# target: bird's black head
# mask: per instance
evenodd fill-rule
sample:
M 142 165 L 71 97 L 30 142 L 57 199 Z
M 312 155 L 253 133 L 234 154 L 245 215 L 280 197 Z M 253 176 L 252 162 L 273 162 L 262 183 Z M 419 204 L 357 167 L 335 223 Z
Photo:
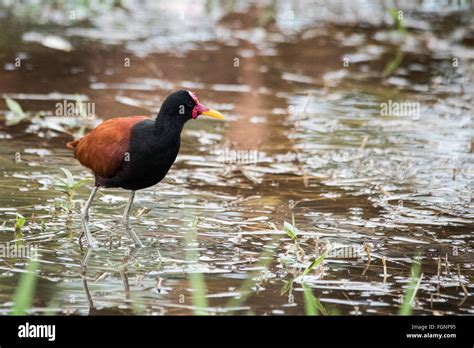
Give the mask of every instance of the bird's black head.
M 183 124 L 189 120 L 198 118 L 200 114 L 215 118 L 221 119 L 225 118 L 220 112 L 210 109 L 199 102 L 195 94 L 192 92 L 184 90 L 180 90 L 171 94 L 166 98 L 161 107 L 157 120 L 157 123 L 165 118 L 170 121 L 174 122 L 178 122 Z

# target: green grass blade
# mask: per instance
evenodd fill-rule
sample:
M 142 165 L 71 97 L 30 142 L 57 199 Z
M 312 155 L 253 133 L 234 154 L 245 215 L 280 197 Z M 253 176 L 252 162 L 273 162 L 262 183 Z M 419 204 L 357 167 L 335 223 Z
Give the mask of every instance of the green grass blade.
M 68 186 L 71 187 L 75 184 L 75 182 L 74 178 L 72 174 L 68 169 L 60 167 L 62 168 L 59 168 L 63 171 L 67 179 L 66 181 Z
M 204 310 L 209 307 L 208 301 L 206 295 L 207 295 L 207 291 L 203 275 L 202 273 L 191 273 L 189 276 L 189 280 L 191 284 L 193 290 L 192 295 L 192 300 L 193 306 L 197 308 L 193 311 L 195 315 L 204 315 L 209 314 Z
M 383 71 L 382 75 L 383 77 L 387 77 L 391 75 L 398 69 L 402 62 L 404 57 L 404 52 L 399 46 L 396 51 L 395 55 L 386 65 Z
M 192 293 L 192 303 L 195 308 L 194 313 L 196 315 L 205 315 L 208 313 L 204 310 L 209 306 L 207 298 L 207 291 L 205 282 L 203 274 L 198 272 L 194 273 L 189 273 L 189 279 L 190 285 L 193 290 Z M 187 244 L 188 244 L 195 240 L 197 234 L 196 230 L 197 226 L 197 217 L 193 223 L 186 237 Z M 194 250 L 186 250 L 186 257 L 188 261 L 193 261 L 193 262 L 198 260 L 198 253 Z
M 14 315 L 23 315 L 27 314 L 27 310 L 31 308 L 32 303 L 35 290 L 36 280 L 37 279 L 36 272 L 39 263 L 38 260 L 31 259 L 28 263 L 26 267 L 26 273 L 22 273 L 20 277 L 19 282 L 16 289 L 13 300 L 14 304 L 11 314 Z
M 18 116 L 25 117 L 25 114 L 19 103 L 12 99 L 8 97 L 5 97 L 6 103 L 10 111 L 11 111 L 17 115 Z
M 16 216 L 15 223 L 15 230 L 17 231 L 22 229 L 25 224 L 26 220 L 21 214 L 17 214 Z
M 295 241 L 297 240 L 297 234 L 298 232 L 294 225 L 291 224 L 285 221 L 284 224 L 284 230 L 291 239 Z
M 27 118 L 27 115 L 23 110 L 19 104 L 19 103 L 12 99 L 6 96 L 4 98 L 6 102 L 7 106 L 11 112 L 11 114 L 7 115 L 6 121 L 6 125 L 9 126 L 15 125 Z
M 422 277 L 423 279 L 423 274 L 420 275 L 421 269 L 421 265 L 417 260 L 412 264 L 411 273 L 411 279 L 409 284 L 405 291 L 402 305 L 399 311 L 399 315 L 411 315 L 413 310 L 412 305 L 417 292 L 421 283 Z
M 329 248 L 321 255 L 308 266 L 303 273 L 303 276 L 307 275 L 308 273 L 322 262 L 324 261 L 329 252 Z
M 247 277 L 242 284 L 236 291 L 240 294 L 239 298 L 235 297 L 229 300 L 225 306 L 225 307 L 229 308 L 233 308 L 240 307 L 247 299 L 252 293 L 252 288 L 256 283 L 254 279 L 259 274 L 263 271 L 258 270 L 251 273 Z M 262 252 L 256 265 L 257 268 L 265 268 L 265 270 L 274 258 L 274 249 L 268 248 Z M 276 235 L 265 245 L 269 246 L 276 242 L 278 236 Z
M 283 295 L 289 291 L 291 291 L 293 286 L 294 280 L 294 279 L 287 281 L 283 287 L 282 287 L 280 295 Z
M 326 309 L 321 303 L 319 299 L 314 296 L 310 287 L 303 283 L 302 286 L 303 286 L 304 294 L 304 306 L 306 315 L 310 316 L 314 316 L 318 315 L 319 312 L 324 315 L 328 315 L 328 311 Z

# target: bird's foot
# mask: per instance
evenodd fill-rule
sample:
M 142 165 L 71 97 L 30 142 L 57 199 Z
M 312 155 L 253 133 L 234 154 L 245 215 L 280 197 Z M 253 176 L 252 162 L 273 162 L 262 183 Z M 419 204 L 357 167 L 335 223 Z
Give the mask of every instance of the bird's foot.
M 95 249 L 99 247 L 99 244 L 96 239 L 91 236 L 88 238 L 87 239 L 87 248 Z
M 79 243 L 80 243 L 82 236 L 85 235 L 87 243 L 87 248 L 97 248 L 99 245 L 95 238 L 92 235 L 90 231 L 89 224 L 88 225 L 89 216 L 87 213 L 83 213 L 82 215 L 83 231 L 79 239 Z
M 134 238 L 132 236 L 133 241 L 134 239 L 134 244 L 137 249 L 140 249 L 144 247 L 143 243 L 141 241 L 137 235 L 136 238 Z
M 81 214 L 81 219 L 86 222 L 89 222 L 89 213 L 84 211 L 82 211 Z
M 128 216 L 123 216 L 122 218 L 122 222 L 125 227 L 130 228 L 131 226 L 130 217 Z
M 128 219 L 122 218 L 122 224 L 127 227 L 130 226 L 130 221 Z
M 133 241 L 135 245 L 136 248 L 143 248 L 143 245 L 140 239 L 131 226 L 130 222 L 128 220 L 128 225 L 127 223 L 125 224 L 126 230 L 129 235 Z

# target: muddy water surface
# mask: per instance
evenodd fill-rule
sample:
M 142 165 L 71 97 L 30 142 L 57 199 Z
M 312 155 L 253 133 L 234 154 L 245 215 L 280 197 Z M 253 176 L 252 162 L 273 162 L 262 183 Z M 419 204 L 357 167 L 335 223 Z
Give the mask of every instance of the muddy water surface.
M 169 6 L 151 1 L 142 9 L 110 9 L 73 23 L 51 12 L 34 17 L 3 12 L 0 21 L 0 92 L 16 100 L 29 115 L 29 121 L 0 128 L 0 243 L 38 248 L 40 263 L 32 314 L 191 314 L 198 310 L 210 313 L 305 315 L 303 288 L 307 288 L 319 302 L 319 314 L 398 314 L 414 260 L 420 259 L 422 276 L 414 305 L 416 314 L 472 314 L 474 310 L 472 277 L 474 208 L 472 202 L 474 172 L 473 149 L 473 32 L 468 9 L 449 9 L 449 15 L 436 15 L 429 9 L 410 10 L 406 35 L 394 30 L 381 5 L 367 6 L 354 15 L 350 8 L 331 9 L 322 20 L 316 3 L 310 3 L 314 11 L 294 3 L 294 21 L 285 17 L 291 3 L 278 2 L 274 10 L 236 2 L 235 9 L 213 3 Z M 194 90 L 202 101 L 226 114 L 226 122 L 201 119 L 189 122 L 182 134 L 182 149 L 170 173 L 158 186 L 137 192 L 133 213 L 133 227 L 146 247 L 137 251 L 120 222 L 128 192 L 111 189 L 100 192 L 92 208 L 90 227 L 102 247 L 89 254 L 77 243 L 82 230 L 79 212 L 91 189 L 91 182 L 79 188 L 71 200 L 56 189 L 65 167 L 79 180 L 93 176 L 76 162 L 64 144 L 80 133 L 84 121 L 89 127 L 103 119 L 127 115 L 155 115 L 168 92 L 181 88 Z M 0 257 L 0 313 L 7 314 L 11 310 L 13 293 L 26 263 L 25 257 Z M 79 97 L 95 106 L 96 119 L 65 121 L 55 115 L 56 105 Z M 381 109 L 391 103 L 417 103 L 419 111 L 406 115 L 383 115 Z M 283 229 L 284 221 L 291 222 L 293 213 L 298 231 L 298 246 Z M 323 263 L 302 277 L 305 268 L 329 247 L 332 251 Z M 67 41 L 52 49 L 44 37 L 53 34 Z M 206 292 L 200 293 L 192 276 L 202 274 Z M 17 213 L 27 218 L 20 232 L 14 228 Z M 2 120 L 9 112 L 1 100 Z M 277 14 L 273 21 L 264 20 L 275 10 Z M 21 57 L 21 67 L 14 66 L 16 57 Z M 383 76 L 391 63 L 395 70 Z

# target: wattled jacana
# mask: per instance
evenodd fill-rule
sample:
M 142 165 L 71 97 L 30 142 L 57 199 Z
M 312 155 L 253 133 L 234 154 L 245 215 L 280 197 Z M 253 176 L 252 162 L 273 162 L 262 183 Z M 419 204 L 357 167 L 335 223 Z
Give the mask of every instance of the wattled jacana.
M 74 156 L 80 163 L 94 172 L 95 178 L 95 186 L 90 195 L 82 212 L 82 218 L 87 242 L 89 247 L 95 247 L 97 243 L 91 234 L 88 225 L 89 209 L 99 187 L 116 187 L 131 190 L 130 196 L 124 212 L 122 222 L 129 227 L 129 216 L 134 197 L 135 191 L 155 185 L 165 177 L 176 158 L 180 147 L 180 135 L 184 125 L 188 120 L 198 118 L 200 114 L 220 119 L 225 118 L 222 114 L 201 104 L 194 93 L 187 91 L 181 90 L 171 94 L 165 99 L 155 120 L 145 116 L 137 116 L 114 118 L 103 122 L 88 134 L 80 139 L 67 143 L 68 148 L 74 149 Z M 141 242 L 132 231 L 129 231 L 135 243 L 141 246 Z

